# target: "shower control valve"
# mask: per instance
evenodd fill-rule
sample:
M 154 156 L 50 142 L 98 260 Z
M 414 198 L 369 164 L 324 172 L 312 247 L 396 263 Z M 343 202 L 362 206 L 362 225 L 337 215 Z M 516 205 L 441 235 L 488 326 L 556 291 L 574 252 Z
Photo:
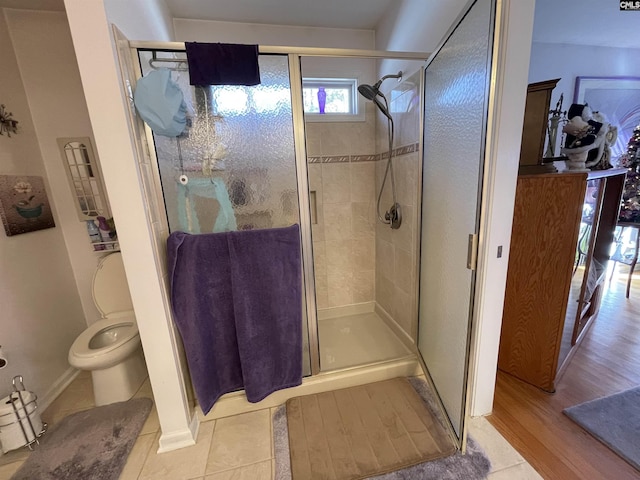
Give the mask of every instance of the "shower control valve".
M 402 221 L 401 208 L 398 203 L 394 203 L 389 210 L 385 214 L 385 219 L 390 225 L 392 229 L 399 229 L 401 225 Z

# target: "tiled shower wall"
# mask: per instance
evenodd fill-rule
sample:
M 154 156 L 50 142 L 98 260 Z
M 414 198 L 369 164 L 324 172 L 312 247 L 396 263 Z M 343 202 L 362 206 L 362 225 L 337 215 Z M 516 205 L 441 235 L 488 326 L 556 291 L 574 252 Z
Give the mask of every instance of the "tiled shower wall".
M 395 133 L 393 165 L 396 185 L 397 201 L 401 206 L 403 220 L 400 228 L 394 231 L 388 226 L 376 221 L 376 241 L 375 262 L 377 266 L 375 280 L 375 296 L 377 307 L 383 309 L 411 338 L 415 337 L 416 327 L 416 278 L 418 213 L 419 209 L 418 196 L 420 156 L 418 150 L 420 118 L 419 120 L 420 70 L 395 87 L 396 92 L 386 94 L 392 99 L 390 111 L 395 121 Z M 377 153 L 381 153 L 384 158 L 376 162 L 376 191 L 380 188 L 387 163 L 386 154 L 388 147 L 386 118 L 380 115 L 378 124 Z M 391 183 L 388 177 L 382 198 L 381 207 L 383 214 L 392 204 Z
M 306 122 L 306 130 L 308 165 L 312 207 L 312 227 L 317 305 L 319 309 L 375 301 L 375 186 L 376 114 L 373 104 L 366 102 L 365 122 Z
M 307 148 L 310 190 L 312 195 L 312 215 L 315 219 L 312 225 L 317 306 L 321 309 L 375 301 L 378 309 L 396 322 L 409 337 L 414 337 L 416 328 L 416 281 L 419 166 L 421 161 L 418 150 L 419 132 L 419 117 L 420 71 L 396 86 L 396 92 L 387 94 L 392 99 L 390 110 L 395 120 L 394 167 L 398 203 L 402 206 L 403 222 L 400 229 L 394 230 L 376 220 L 376 200 L 386 167 L 387 123 L 371 102 L 366 103 L 366 122 L 306 123 Z M 393 204 L 389 178 L 382 197 L 381 209 L 382 214 Z

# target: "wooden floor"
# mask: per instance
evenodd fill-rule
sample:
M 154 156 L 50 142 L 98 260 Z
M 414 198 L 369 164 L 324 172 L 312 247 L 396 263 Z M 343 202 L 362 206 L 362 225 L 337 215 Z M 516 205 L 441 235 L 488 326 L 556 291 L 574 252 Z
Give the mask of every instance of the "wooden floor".
M 635 273 L 629 300 L 625 299 L 626 267 L 618 266 L 620 273 L 616 273 L 603 298 L 599 315 L 558 383 L 556 393 L 549 394 L 499 371 L 497 380 L 493 414 L 487 418 L 497 429 L 545 479 L 582 480 L 613 479 L 617 480 L 640 479 L 639 472 L 561 413 L 564 408 L 640 385 L 640 274 Z M 640 435 L 636 447 L 640 449 Z

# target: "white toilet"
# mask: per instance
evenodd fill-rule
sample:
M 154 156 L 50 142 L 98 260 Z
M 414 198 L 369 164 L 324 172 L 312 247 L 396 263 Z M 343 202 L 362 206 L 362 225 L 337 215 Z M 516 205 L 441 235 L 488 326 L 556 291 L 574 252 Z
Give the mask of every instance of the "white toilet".
M 121 254 L 117 252 L 103 257 L 99 263 L 92 282 L 92 294 L 95 305 L 103 317 L 88 327 L 73 343 L 69 351 L 68 362 L 75 368 L 91 371 L 96 406 L 127 400 L 133 396 L 147 377 L 147 373 L 138 330 L 124 270 Z

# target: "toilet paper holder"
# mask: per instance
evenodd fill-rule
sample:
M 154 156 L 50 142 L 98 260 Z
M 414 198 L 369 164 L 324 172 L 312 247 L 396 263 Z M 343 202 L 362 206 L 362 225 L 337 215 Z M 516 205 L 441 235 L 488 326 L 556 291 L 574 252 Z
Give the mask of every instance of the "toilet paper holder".
M 38 438 L 44 434 L 47 429 L 47 424 L 41 421 L 39 413 L 37 410 L 37 396 L 32 392 L 27 391 L 24 385 L 23 378 L 20 374 L 13 378 L 13 391 L 7 398 L 6 404 L 10 404 L 11 408 L 4 408 L 2 414 L 0 414 L 0 442 L 2 444 L 4 452 L 13 449 L 26 446 L 31 450 L 34 443 L 39 444 Z M 24 440 L 24 444 L 19 438 L 20 432 Z
M 6 367 L 8 362 L 2 350 L 2 346 L 0 344 L 0 369 L 4 368 Z

